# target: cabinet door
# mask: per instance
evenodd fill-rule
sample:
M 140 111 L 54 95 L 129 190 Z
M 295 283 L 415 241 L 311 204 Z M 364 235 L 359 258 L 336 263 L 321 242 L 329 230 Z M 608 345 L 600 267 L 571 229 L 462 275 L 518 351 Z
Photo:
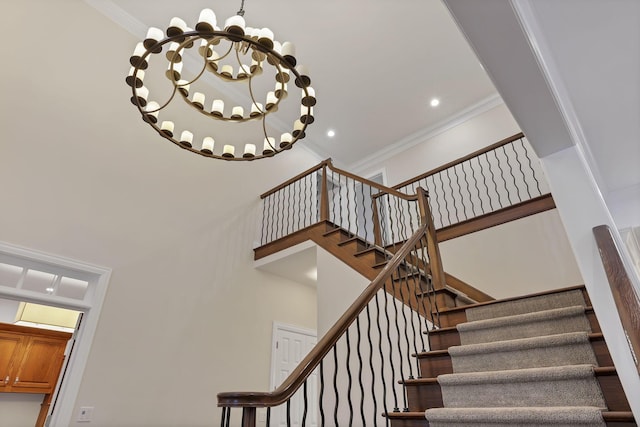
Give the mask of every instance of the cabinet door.
M 22 335 L 5 332 L 0 331 L 0 391 L 4 391 L 11 387 L 13 381 L 15 368 L 17 367 L 23 346 L 22 345 L 26 338 Z
M 14 377 L 10 384 L 12 391 L 18 392 L 49 393 L 53 391 L 63 361 L 66 342 L 56 339 L 45 337 L 29 337 L 25 350 L 17 367 L 14 371 Z

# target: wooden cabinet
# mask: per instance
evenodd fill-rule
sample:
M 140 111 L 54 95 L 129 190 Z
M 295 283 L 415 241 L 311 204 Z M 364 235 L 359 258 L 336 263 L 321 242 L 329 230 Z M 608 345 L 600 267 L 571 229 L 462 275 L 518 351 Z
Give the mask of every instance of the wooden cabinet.
M 17 393 L 36 393 L 45 395 L 41 412 L 36 425 L 42 425 L 48 409 L 52 394 L 56 385 L 64 359 L 64 353 L 68 342 L 72 335 L 68 333 L 0 323 L 0 392 Z

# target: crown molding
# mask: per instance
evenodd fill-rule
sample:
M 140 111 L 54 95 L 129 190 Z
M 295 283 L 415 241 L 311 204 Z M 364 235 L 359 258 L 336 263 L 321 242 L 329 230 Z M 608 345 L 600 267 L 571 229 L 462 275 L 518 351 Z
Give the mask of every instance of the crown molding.
M 496 93 L 450 116 L 446 119 L 431 126 L 418 131 L 354 163 L 348 165 L 348 170 L 357 174 L 377 164 L 449 130 L 467 121 L 504 103 L 500 95 Z

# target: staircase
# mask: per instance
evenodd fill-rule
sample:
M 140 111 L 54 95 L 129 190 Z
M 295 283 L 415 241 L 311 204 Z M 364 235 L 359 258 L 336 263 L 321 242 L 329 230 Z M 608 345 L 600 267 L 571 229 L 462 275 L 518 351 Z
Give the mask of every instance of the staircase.
M 271 392 L 219 392 L 217 405 L 222 408 L 221 425 L 228 425 L 240 409 L 243 427 L 256 427 L 259 408 L 266 408 L 266 426 L 270 426 L 271 408 L 286 415 L 286 425 L 377 426 L 407 427 L 422 426 L 590 426 L 632 426 L 636 425 L 584 287 L 575 287 L 499 301 L 443 271 L 437 241 L 469 233 L 551 208 L 546 202 L 539 206 L 535 198 L 505 207 L 501 205 L 474 218 L 458 218 L 458 208 L 447 209 L 447 199 L 434 191 L 439 216 L 458 221 L 447 226 L 449 235 L 436 227 L 425 188 L 410 184 L 416 194 L 406 194 L 338 169 L 327 160 L 263 194 L 263 217 L 260 245 L 254 252 L 257 260 L 309 239 L 372 281 L 285 380 Z M 318 390 L 317 407 L 308 403 L 309 390 Z M 447 172 L 462 166 L 445 164 Z M 424 176 L 424 187 L 431 185 L 430 176 Z M 311 377 L 316 372 L 319 384 Z
M 342 228 L 328 221 L 323 221 L 285 238 L 260 247 L 254 250 L 256 260 L 260 259 L 308 240 L 312 241 L 370 280 L 374 280 L 393 255 L 398 246 L 390 246 L 385 248 L 372 244 Z M 437 303 L 439 308 L 449 308 L 472 303 L 493 301 L 494 298 L 450 274 L 444 273 L 446 286 L 435 290 Z M 417 275 L 420 285 L 416 284 L 414 291 L 418 293 L 427 288 L 427 278 L 423 275 Z
M 574 287 L 534 295 L 446 309 L 440 312 L 440 318 L 448 325 L 430 333 L 430 351 L 419 354 L 421 378 L 403 381 L 409 403 L 409 411 L 389 414 L 392 427 L 449 426 L 561 425 L 566 426 L 636 426 L 584 287 Z

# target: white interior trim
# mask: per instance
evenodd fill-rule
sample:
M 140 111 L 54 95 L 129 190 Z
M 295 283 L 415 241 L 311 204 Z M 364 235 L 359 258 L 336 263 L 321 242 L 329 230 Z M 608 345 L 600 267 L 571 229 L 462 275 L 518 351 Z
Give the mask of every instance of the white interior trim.
M 502 99 L 498 94 L 494 94 L 466 108 L 443 121 L 433 126 L 422 129 L 390 145 L 386 148 L 378 151 L 364 158 L 359 161 L 344 167 L 353 173 L 360 174 L 368 168 L 378 163 L 386 160 L 408 149 L 426 141 L 451 129 L 471 119 L 504 103 Z
M 270 378 L 270 391 L 274 390 L 279 384 L 276 384 L 276 374 L 275 370 L 276 356 L 276 348 L 275 344 L 277 339 L 277 330 L 283 330 L 295 333 L 312 337 L 317 338 L 317 330 L 310 329 L 297 326 L 274 321 L 273 323 L 272 334 Z
M 94 265 L 9 244 L 0 242 L 0 253 L 23 258 L 29 262 L 44 264 L 71 271 L 80 271 L 90 275 L 95 278 L 90 281 L 84 301 L 79 301 L 26 291 L 9 289 L 5 287 L 0 287 L 0 297 L 79 310 L 84 311 L 83 324 L 77 333 L 76 346 L 70 359 L 64 381 L 61 387 L 56 405 L 55 412 L 51 417 L 48 426 L 54 426 L 65 427 L 71 424 L 74 407 L 79 391 L 84 371 L 89 355 L 92 343 L 111 274 L 111 269 Z

